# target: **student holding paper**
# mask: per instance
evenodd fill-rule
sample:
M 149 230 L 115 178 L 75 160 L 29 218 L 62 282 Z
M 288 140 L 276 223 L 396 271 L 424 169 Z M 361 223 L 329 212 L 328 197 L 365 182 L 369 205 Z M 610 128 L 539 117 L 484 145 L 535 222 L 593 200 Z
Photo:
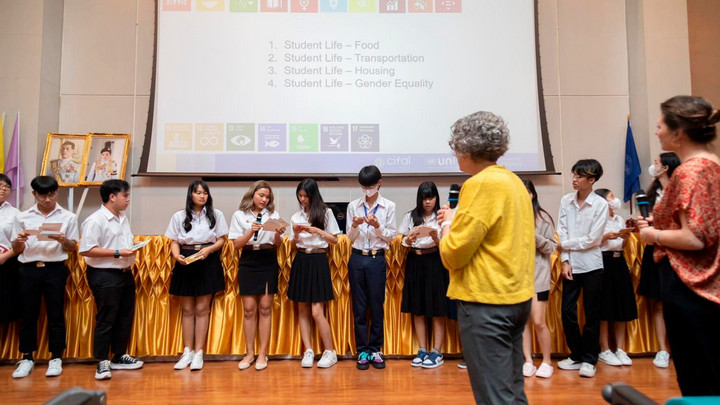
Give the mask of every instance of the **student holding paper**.
M 27 377 L 34 367 L 33 351 L 37 350 L 37 324 L 42 298 L 45 298 L 48 323 L 49 347 L 51 355 L 46 376 L 51 377 L 62 375 L 62 364 L 61 355 L 66 346 L 65 338 L 66 334 L 64 312 L 64 303 L 66 283 L 69 272 L 65 264 L 69 251 L 74 251 L 77 245 L 78 233 L 77 216 L 57 204 L 58 182 L 51 176 L 38 176 L 31 181 L 32 193 L 36 200 L 36 204 L 26 211 L 21 212 L 15 217 L 12 234 L 12 249 L 19 254 L 18 259 L 20 263 L 19 278 L 19 291 L 21 310 L 20 343 L 19 349 L 23 356 L 12 376 L 16 378 Z M 59 232 L 41 239 L 38 230 L 46 224 L 59 224 Z
M 247 354 L 237 365 L 240 370 L 248 369 L 255 360 L 255 334 L 259 330 L 260 345 L 255 370 L 264 370 L 267 366 L 267 348 L 270 337 L 273 295 L 277 293 L 278 283 L 278 263 L 276 249 L 282 242 L 284 227 L 271 231 L 262 229 L 264 223 L 271 219 L 279 219 L 281 215 L 275 210 L 274 197 L 271 187 L 266 181 L 261 180 L 254 183 L 248 190 L 243 197 L 238 210 L 233 214 L 229 231 L 229 237 L 233 242 L 234 248 L 243 250 L 239 261 L 238 275 L 239 293 L 242 297 L 244 316 L 243 326 L 246 340 Z
M 171 253 L 176 262 L 173 270 L 169 293 L 180 297 L 182 308 L 182 326 L 184 350 L 182 356 L 174 366 L 177 371 L 190 366 L 191 371 L 203 369 L 203 350 L 206 342 L 209 320 L 210 304 L 214 294 L 225 289 L 224 272 L 220 258 L 220 254 L 229 230 L 222 211 L 213 208 L 213 200 L 208 186 L 203 180 L 196 180 L 188 186 L 185 209 L 177 212 L 172 216 L 165 235 L 172 240 Z
M 129 185 L 125 180 L 113 179 L 104 181 L 99 189 L 103 205 L 82 223 L 82 238 L 79 251 L 87 263 L 87 280 L 94 297 L 97 309 L 96 322 L 94 337 L 94 357 L 99 361 L 95 375 L 95 380 L 106 380 L 112 377 L 111 370 L 129 370 L 140 369 L 144 362 L 126 353 L 134 316 L 136 291 L 132 270 L 135 260 L 135 250 L 133 250 L 133 235 L 125 211 L 129 205 Z M 115 357 L 109 360 L 111 350 Z
M 341 233 L 331 209 L 324 204 L 316 182 L 308 178 L 300 182 L 296 190 L 296 197 L 302 208 L 291 217 L 292 229 L 291 240 L 297 247 L 298 251 L 293 261 L 288 288 L 288 298 L 298 303 L 300 331 L 303 343 L 306 349 L 301 363 L 301 367 L 312 367 L 315 354 L 312 349 L 311 338 L 311 314 L 317 325 L 325 349 L 318 363 L 318 368 L 328 368 L 337 363 L 337 354 L 334 348 L 329 324 L 324 314 L 325 302 L 334 299 L 330 269 L 326 252 L 330 243 L 338 243 L 337 235 Z
M 424 182 L 418 188 L 415 208 L 406 214 L 398 230 L 404 236 L 402 244 L 409 248 L 405 268 L 405 279 L 402 295 L 401 312 L 412 314 L 419 350 L 411 365 L 415 367 L 434 368 L 441 366 L 444 362 L 441 350 L 445 334 L 445 316 L 449 315 L 450 302 L 446 295 L 449 283 L 449 272 L 444 268 L 438 249 L 441 231 L 436 215 L 440 207 L 440 198 L 436 185 L 432 182 Z M 426 327 L 428 319 L 431 319 L 432 325 L 434 347 L 428 352 Z

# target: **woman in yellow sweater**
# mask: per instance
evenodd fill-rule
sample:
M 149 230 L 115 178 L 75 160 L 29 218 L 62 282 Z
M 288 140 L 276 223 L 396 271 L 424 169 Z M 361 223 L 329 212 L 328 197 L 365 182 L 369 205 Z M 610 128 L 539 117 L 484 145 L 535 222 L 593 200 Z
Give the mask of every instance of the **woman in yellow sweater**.
M 528 192 L 520 179 L 505 167 L 497 165 L 497 160 L 508 150 L 509 132 L 502 118 L 494 114 L 481 111 L 460 119 L 453 124 L 450 145 L 457 157 L 460 170 L 472 176 L 463 185 L 455 213 L 446 206 L 438 212 L 438 220 L 443 226 L 440 250 L 443 263 L 450 273 L 448 297 L 458 300 L 458 319 L 464 353 L 476 403 L 528 403 L 524 391 L 522 334 L 529 315 L 534 288 L 535 231 L 533 210 Z

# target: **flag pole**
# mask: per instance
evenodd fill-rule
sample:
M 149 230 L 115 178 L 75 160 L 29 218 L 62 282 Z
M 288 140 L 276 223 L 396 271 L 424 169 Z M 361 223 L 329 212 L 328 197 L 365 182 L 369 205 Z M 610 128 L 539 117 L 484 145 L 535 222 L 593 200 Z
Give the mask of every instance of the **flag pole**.
M 21 140 L 20 133 L 20 110 L 17 113 L 17 126 L 18 130 L 17 132 L 18 136 L 17 139 L 16 158 L 18 163 L 18 167 L 16 170 L 16 191 L 17 189 L 16 196 L 16 203 L 15 205 L 17 209 L 20 209 L 19 203 L 20 201 L 20 194 L 22 191 L 19 186 L 20 184 L 20 138 Z
M 633 202 L 632 197 L 629 202 L 629 212 L 632 217 L 633 214 Z M 631 126 L 631 116 L 629 113 L 627 116 L 627 122 L 628 126 Z

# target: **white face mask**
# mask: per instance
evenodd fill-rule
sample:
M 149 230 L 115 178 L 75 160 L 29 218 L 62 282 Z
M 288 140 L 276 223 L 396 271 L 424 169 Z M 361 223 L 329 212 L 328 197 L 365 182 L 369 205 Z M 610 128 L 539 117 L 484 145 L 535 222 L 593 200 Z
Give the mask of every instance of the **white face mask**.
M 376 187 L 373 187 L 369 188 L 362 188 L 363 193 L 369 198 L 373 197 L 378 192 L 378 188 Z
M 621 207 L 621 202 L 617 197 L 608 202 L 610 208 L 614 210 L 619 210 Z
M 648 174 L 654 178 L 656 178 L 658 175 L 656 166 L 653 164 L 651 164 L 648 168 Z

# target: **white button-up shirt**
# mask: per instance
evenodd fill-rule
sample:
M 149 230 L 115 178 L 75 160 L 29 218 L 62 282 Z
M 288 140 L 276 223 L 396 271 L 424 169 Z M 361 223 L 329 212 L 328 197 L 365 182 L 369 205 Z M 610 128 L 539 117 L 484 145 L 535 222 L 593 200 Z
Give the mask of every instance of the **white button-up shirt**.
M 78 224 L 76 215 L 57 204 L 53 210 L 46 216 L 40 212 L 36 204 L 29 209 L 16 215 L 13 225 L 12 240 L 15 240 L 21 231 L 30 230 L 37 230 L 45 223 L 61 223 L 60 232 L 64 233 L 66 239 L 76 241 L 78 240 Z M 18 262 L 25 263 L 38 261 L 47 262 L 51 262 L 64 261 L 68 258 L 68 254 L 62 247 L 60 243 L 54 240 L 44 241 L 38 241 L 38 235 L 32 235 L 27 238 L 24 250 L 18 257 Z
M 3 253 L 11 249 L 12 245 L 11 243 L 12 239 L 13 224 L 16 216 L 21 212 L 6 201 L 0 205 L 0 253 Z
M 88 217 L 82 224 L 82 238 L 79 251 L 86 252 L 95 247 L 113 250 L 129 249 L 133 244 L 133 235 L 130 228 L 129 220 L 123 212 L 116 216 L 103 205 L 103 206 Z M 89 257 L 85 257 L 85 260 L 88 265 L 96 268 L 113 269 L 120 269 L 129 267 L 133 265 L 135 261 L 135 255 L 127 257 L 101 257 L 97 258 Z
M 563 250 L 561 255 L 562 261 L 569 261 L 573 274 L 580 274 L 603 268 L 602 254 L 599 248 L 608 218 L 608 204 L 606 200 L 593 192 L 589 194 L 581 207 L 577 201 L 577 192 L 565 195 L 561 200 L 557 229 L 560 242 Z
M 194 212 L 192 212 L 191 227 L 190 231 L 185 231 L 183 224 L 186 218 L 186 214 L 185 210 L 180 210 L 173 215 L 166 231 L 165 236 L 177 242 L 182 245 L 190 245 L 214 243 L 220 238 L 228 234 L 228 226 L 223 213 L 217 209 L 213 210 L 216 222 L 214 227 L 210 229 L 210 222 L 206 215 L 206 209 L 205 206 L 199 216 Z
M 625 228 L 625 222 L 622 217 L 616 215 L 613 217 L 608 219 L 603 234 L 606 234 L 612 232 L 617 232 Z M 613 240 L 607 239 L 600 247 L 601 251 L 623 251 L 623 244 L 624 240 L 619 237 Z
M 228 237 L 232 240 L 241 237 L 251 229 L 254 222 L 256 222 L 256 216 L 250 211 L 244 212 L 237 210 L 232 216 Z M 275 238 L 275 232 L 266 231 L 261 228 L 258 232 L 257 240 L 254 240 L 254 236 L 250 238 L 246 245 L 251 246 L 251 245 L 274 244 Z M 269 219 L 276 219 L 280 218 L 280 214 L 276 211 L 270 213 L 266 208 L 261 211 L 261 223 L 265 223 Z
M 373 207 L 369 207 L 365 201 L 365 197 L 354 200 L 347 206 L 346 226 L 347 234 L 349 238 L 353 243 L 352 247 L 360 250 L 376 250 L 389 248 L 389 243 L 395 238 L 397 229 L 395 213 L 396 208 L 395 203 L 378 195 L 377 199 Z M 373 213 L 376 215 L 380 225 L 377 229 L 366 223 L 361 224 L 357 228 L 353 227 L 353 217 L 364 217 Z
M 399 234 L 408 235 L 411 229 L 415 227 L 411 213 L 407 213 L 404 217 L 402 222 L 398 230 Z M 435 247 L 436 244 L 430 235 L 425 237 L 419 238 L 411 245 L 412 248 L 419 249 L 423 249 Z M 428 218 L 423 217 L 423 223 L 419 226 L 426 226 L 434 228 L 438 231 L 438 238 L 441 238 L 442 232 L 442 227 L 439 226 L 437 221 L 436 214 L 434 213 Z
M 298 240 L 296 244 L 299 249 L 318 248 L 328 248 L 328 242 L 319 235 L 311 234 L 308 232 L 300 232 L 298 236 Z M 324 231 L 337 236 L 341 231 L 333 214 L 331 208 L 326 208 L 325 213 L 325 224 Z M 304 210 L 300 210 L 291 216 L 291 224 L 307 224 L 310 222 L 307 214 Z M 290 229 L 290 237 L 294 239 L 294 233 L 291 226 Z

